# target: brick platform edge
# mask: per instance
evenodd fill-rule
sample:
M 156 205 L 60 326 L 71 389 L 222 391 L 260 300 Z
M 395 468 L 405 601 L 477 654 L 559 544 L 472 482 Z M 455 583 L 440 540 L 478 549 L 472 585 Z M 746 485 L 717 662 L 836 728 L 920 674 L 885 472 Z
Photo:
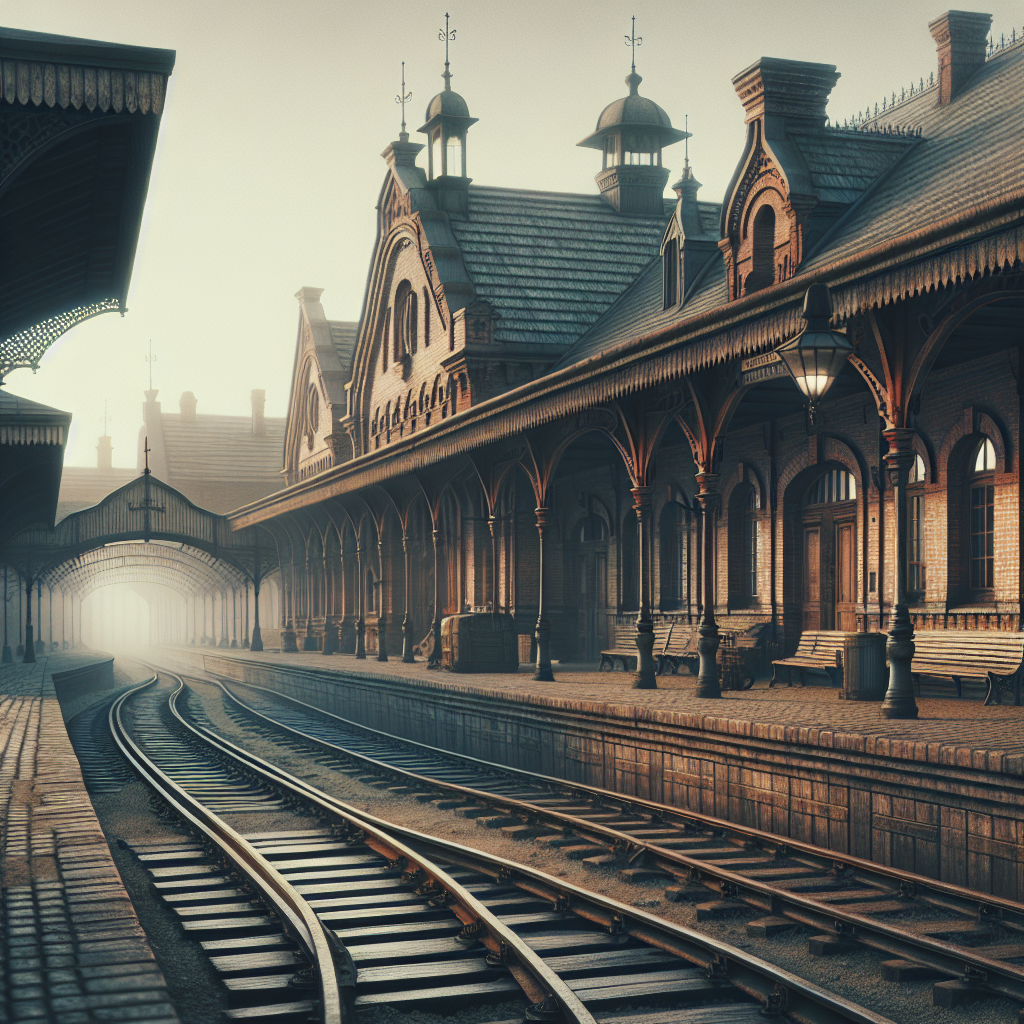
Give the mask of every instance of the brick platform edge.
M 653 799 L 1013 899 L 1024 900 L 1024 761 L 1019 754 L 958 746 L 954 734 L 944 743 L 914 740 L 914 723 L 906 723 L 905 737 L 866 735 L 821 727 L 787 725 L 521 693 L 495 692 L 448 677 L 413 680 L 397 675 L 282 666 L 277 659 L 207 655 L 176 649 L 175 658 L 231 677 L 274 688 L 349 719 L 395 734 L 485 759 Z
M 118 873 L 86 790 L 56 697 L 53 680 L 64 676 L 76 687 L 101 686 L 110 675 L 110 661 L 79 655 L 42 656 L 36 666 L 5 666 L 0 673 L 0 949 L 0 1024 L 33 1020 L 67 1024 L 116 1021 L 176 1024 L 179 1020 L 168 998 L 165 982 Z

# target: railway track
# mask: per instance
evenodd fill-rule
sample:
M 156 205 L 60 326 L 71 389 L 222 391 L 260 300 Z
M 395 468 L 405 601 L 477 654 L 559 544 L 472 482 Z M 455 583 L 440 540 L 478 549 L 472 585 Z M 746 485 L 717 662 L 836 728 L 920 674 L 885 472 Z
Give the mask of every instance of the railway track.
M 810 952 L 825 956 L 861 945 L 881 953 L 880 970 L 888 981 L 934 980 L 933 1003 L 955 1007 L 992 995 L 1024 1003 L 1024 905 L 674 807 L 471 758 L 373 730 L 263 688 L 213 676 L 228 700 L 228 710 L 243 725 L 260 727 L 350 772 L 363 770 L 362 780 L 417 795 L 512 836 L 544 843 L 592 863 L 619 866 L 624 877 L 636 880 L 666 879 L 668 898 L 695 901 L 699 920 L 752 911 L 765 915 L 747 923 L 748 934 L 762 939 L 798 924 L 818 931 L 809 941 Z
M 752 1024 L 770 1019 L 820 1023 L 885 1024 L 885 1019 L 742 951 L 524 866 L 388 823 L 351 807 L 213 733 L 189 707 L 186 686 L 178 676 L 170 687 L 153 679 L 113 701 L 108 718 L 116 742 L 135 769 L 194 831 L 197 839 L 134 848 L 187 931 L 199 938 L 233 997 L 230 1019 L 354 1021 L 376 1010 L 476 1007 L 517 1004 L 515 1019 L 586 1024 Z M 231 787 L 267 810 L 267 795 L 289 805 L 289 824 L 242 836 L 205 804 L 210 800 L 226 801 Z

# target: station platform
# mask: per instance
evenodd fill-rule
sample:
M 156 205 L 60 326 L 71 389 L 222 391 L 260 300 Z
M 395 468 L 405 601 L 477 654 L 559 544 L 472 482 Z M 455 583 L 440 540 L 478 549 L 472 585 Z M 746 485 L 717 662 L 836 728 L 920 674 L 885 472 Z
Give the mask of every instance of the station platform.
M 968 699 L 920 698 L 918 720 L 891 721 L 882 717 L 879 703 L 840 701 L 838 689 L 812 686 L 768 689 L 766 683 L 713 700 L 694 698 L 695 679 L 684 675 L 659 677 L 657 690 L 633 690 L 631 673 L 594 671 L 593 666 L 554 665 L 555 683 L 536 682 L 528 665 L 515 674 L 459 674 L 427 670 L 425 665 L 305 652 L 288 654 L 190 647 L 163 648 L 168 660 L 276 689 L 347 718 L 401 736 L 505 764 L 649 798 L 1024 902 L 1024 707 L 988 707 Z
M 167 995 L 165 981 L 127 895 L 85 788 L 57 697 L 58 687 L 71 696 L 110 685 L 112 658 L 95 652 L 42 654 L 34 665 L 0 665 L 0 987 L 0 1023 L 45 1019 L 60 1024 L 119 1021 L 176 1024 L 178 1018 Z

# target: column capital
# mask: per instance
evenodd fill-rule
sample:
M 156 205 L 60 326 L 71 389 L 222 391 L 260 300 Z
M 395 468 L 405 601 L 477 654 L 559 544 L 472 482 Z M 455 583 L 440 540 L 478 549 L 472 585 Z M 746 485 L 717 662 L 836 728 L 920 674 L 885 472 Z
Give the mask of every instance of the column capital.
M 652 503 L 652 499 L 653 487 L 646 485 L 641 485 L 631 488 L 630 492 L 633 498 L 633 507 L 639 516 L 645 511 L 649 511 Z
M 913 444 L 917 434 L 912 428 L 889 428 L 882 432 L 890 447 L 883 457 L 889 473 L 890 482 L 894 487 L 906 485 L 908 476 L 917 454 Z
M 545 507 L 535 507 L 536 525 L 539 530 L 546 528 L 551 522 L 549 515 L 551 511 L 549 508 Z

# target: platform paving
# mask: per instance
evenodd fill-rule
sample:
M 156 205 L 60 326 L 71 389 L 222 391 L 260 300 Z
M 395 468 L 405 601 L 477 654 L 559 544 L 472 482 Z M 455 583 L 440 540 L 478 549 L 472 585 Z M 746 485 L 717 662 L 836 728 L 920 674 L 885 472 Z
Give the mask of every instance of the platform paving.
M 35 665 L 0 665 L 0 1022 L 51 1021 L 60 1024 L 91 1024 L 97 1022 L 146 1022 L 150 1024 L 174 1024 L 179 1020 L 169 1000 L 164 979 L 122 883 L 84 785 L 54 689 L 53 675 L 85 668 L 98 659 L 95 655 L 70 652 L 40 656 Z
M 379 663 L 371 654 L 365 661 L 350 655 L 323 655 L 315 652 L 281 653 L 191 648 L 181 650 L 214 658 L 331 672 L 382 682 L 393 679 L 437 689 L 476 694 L 558 709 L 586 716 L 609 716 L 671 725 L 725 735 L 860 752 L 866 754 L 1024 777 L 1024 707 L 986 706 L 976 699 L 918 698 L 919 716 L 916 720 L 888 720 L 882 716 L 880 702 L 841 701 L 838 688 L 820 686 L 769 688 L 763 679 L 752 690 L 724 693 L 721 699 L 703 699 L 693 696 L 696 681 L 691 675 L 659 676 L 657 690 L 633 690 L 631 672 L 597 671 L 586 665 L 554 665 L 555 682 L 540 682 L 532 679 L 532 666 L 522 666 L 517 674 L 461 674 L 427 669 L 423 661 L 410 665 L 395 659 Z

